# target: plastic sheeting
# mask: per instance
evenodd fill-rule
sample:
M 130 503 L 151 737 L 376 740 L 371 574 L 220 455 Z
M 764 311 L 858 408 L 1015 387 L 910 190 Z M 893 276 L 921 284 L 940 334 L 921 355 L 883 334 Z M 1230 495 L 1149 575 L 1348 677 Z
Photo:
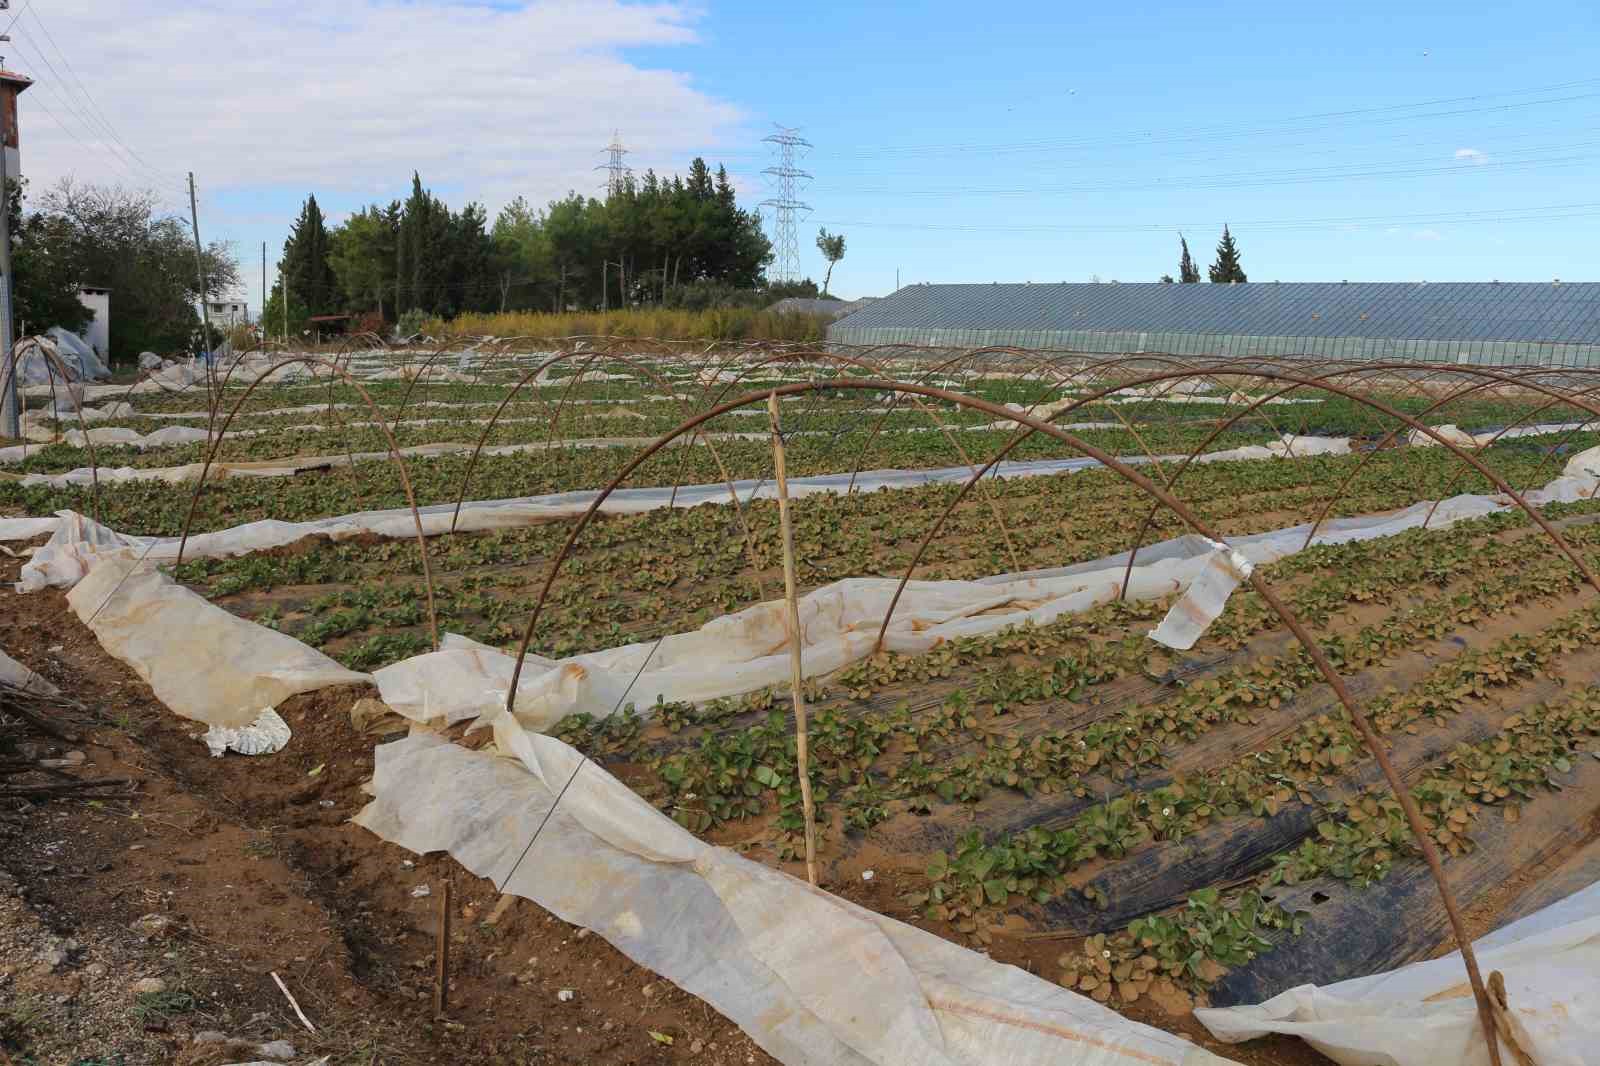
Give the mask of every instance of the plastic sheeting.
M 702 702 L 788 682 L 790 667 L 782 601 L 771 601 L 710 621 L 700 629 L 553 662 L 532 657 L 519 680 L 514 713 L 524 727 L 542 731 L 570 713 L 606 716 L 630 703 L 646 712 L 656 700 Z M 943 641 L 981 635 L 1024 624 L 1043 625 L 1063 615 L 1085 611 L 1117 597 L 1128 560 L 1127 552 L 1071 566 L 964 581 L 915 581 L 908 583 L 884 638 L 888 651 L 922 652 Z M 1305 546 L 1309 525 L 1231 539 L 1231 549 L 1192 534 L 1141 549 L 1129 579 L 1128 597 L 1146 601 L 1183 593 L 1151 637 L 1176 648 L 1191 648 L 1251 569 L 1293 555 Z M 460 643 L 383 668 L 373 675 L 388 706 L 418 722 L 492 718 L 503 707 L 514 661 L 509 655 L 456 638 Z M 897 580 L 855 577 L 814 590 L 799 600 L 805 677 L 824 675 L 872 653 Z M 1321 526 L 1312 544 L 1335 544 L 1390 536 L 1428 523 L 1431 529 L 1506 509 L 1487 496 L 1463 495 L 1437 503 L 1424 501 L 1388 515 L 1331 520 Z
M 413 537 L 417 529 L 409 508 L 396 508 L 300 522 L 265 520 L 190 537 L 185 558 L 236 556 L 289 544 L 309 536 L 325 535 L 337 540 L 367 534 L 391 538 Z M 150 538 L 118 534 L 72 511 L 62 511 L 53 540 L 39 550 L 22 571 L 19 591 L 32 591 L 52 585 L 71 585 L 86 568 L 87 556 L 106 547 L 146 549 L 153 560 L 175 559 L 179 538 Z M 517 527 L 552 518 L 574 517 L 585 512 L 599 493 L 589 490 L 528 497 L 464 503 L 456 529 L 466 531 Z M 683 508 L 731 501 L 728 483 L 619 490 L 607 498 L 600 511 L 610 514 L 630 514 L 671 507 Z M 972 475 L 971 466 L 928 469 L 863 471 L 853 478 L 855 492 L 966 482 Z M 999 463 L 989 477 L 1051 476 L 1099 467 L 1096 459 L 1076 458 Z M 791 479 L 788 486 L 792 499 L 815 494 L 846 495 L 853 479 L 844 473 Z M 1201 462 L 1282 457 L 1289 446 L 1282 444 L 1255 446 L 1202 455 Z M 419 508 L 425 536 L 449 532 L 455 505 L 438 504 Z M 745 479 L 731 483 L 740 501 L 776 498 L 776 487 L 770 479 Z
M 696 839 L 592 763 L 581 767 L 578 752 L 551 738 L 528 734 L 513 726 L 497 729 L 497 740 L 518 762 L 467 750 L 426 732 L 377 748 L 372 802 L 354 820 L 379 836 L 418 853 L 447 851 L 468 870 L 602 936 L 630 957 L 714 1006 L 774 1057 L 793 1066 L 956 1066 L 1208 1066 L 1226 1061 L 1180 1038 L 1137 1023 L 1059 986 L 823 892 L 788 876 Z M 569 778 L 572 782 L 525 861 L 521 855 Z
M 98 556 L 91 571 L 66 596 L 70 606 L 110 654 L 127 664 L 151 686 L 157 698 L 177 714 L 213 726 L 236 729 L 252 725 L 262 712 L 292 695 L 335 685 L 369 682 L 370 676 L 349 670 L 292 637 L 235 616 L 176 583 L 172 579 L 132 553 Z
M 1432 1066 L 1443 1063 L 1484 1066 L 1490 1061 L 1459 951 L 1445 957 L 1323 987 L 1307 985 L 1291 989 L 1259 1005 L 1195 1010 L 1196 1015 L 1220 1040 L 1237 1042 L 1272 1033 L 1300 1036 L 1323 1054 L 1345 1066 Z M 1539 1066 L 1575 1066 L 1596 1061 L 1600 1043 L 1600 884 L 1596 884 L 1475 941 L 1474 947 L 1482 973 L 1501 972 L 1505 982 L 1508 1020 L 1516 1045 Z M 1520 1061 L 1502 1043 L 1503 1062 Z

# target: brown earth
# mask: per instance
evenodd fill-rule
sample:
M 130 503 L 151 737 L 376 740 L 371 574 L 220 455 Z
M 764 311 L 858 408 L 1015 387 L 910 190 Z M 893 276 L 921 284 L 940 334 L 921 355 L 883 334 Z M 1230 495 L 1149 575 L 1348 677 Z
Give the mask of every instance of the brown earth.
M 24 597 L 5 591 L 0 646 L 85 704 L 82 777 L 128 777 L 134 785 L 113 799 L 0 804 L 0 1063 L 178 1063 L 207 1066 L 240 1058 L 245 1044 L 195 1044 L 194 1035 L 210 1030 L 250 1041 L 289 1039 L 301 1058 L 331 1056 L 330 1063 L 697 1063 L 738 1066 L 774 1061 L 708 1005 L 633 963 L 607 943 L 519 899 L 491 923 L 498 899 L 492 885 L 465 872 L 446 856 L 415 856 L 347 822 L 362 805 L 376 738 L 356 731 L 346 712 L 363 689 L 330 690 L 287 701 L 280 709 L 295 735 L 283 753 L 261 759 L 209 758 L 196 726 L 167 712 L 131 670 L 108 656 L 54 590 Z M 1294 1066 L 1325 1061 L 1296 1041 L 1273 1039 L 1238 1047 L 1220 1046 L 1193 1019 L 1142 1006 L 1131 1014 L 1247 1064 Z M 431 1003 L 438 900 L 447 880 L 452 888 L 451 1000 L 444 1019 L 434 1020 Z M 830 885 L 845 896 L 891 914 L 901 912 L 894 877 Z M 307 1033 L 270 974 L 281 977 L 317 1030 Z M 150 976 L 165 981 L 165 993 L 137 998 L 132 984 Z M 67 746 L 33 736 L 28 753 L 46 757 Z M 14 580 L 18 562 L 5 559 L 0 579 Z

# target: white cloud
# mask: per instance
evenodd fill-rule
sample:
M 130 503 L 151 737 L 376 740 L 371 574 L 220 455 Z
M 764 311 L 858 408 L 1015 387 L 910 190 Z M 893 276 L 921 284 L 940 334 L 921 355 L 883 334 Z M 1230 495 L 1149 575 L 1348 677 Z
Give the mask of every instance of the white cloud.
M 18 18 L 7 63 L 41 80 L 23 99 L 23 160 L 35 189 L 69 172 L 85 180 L 149 185 L 179 203 L 184 173 L 193 168 L 208 198 L 258 190 L 341 192 L 363 198 L 387 197 L 416 168 L 455 205 L 473 197 L 495 205 L 520 193 L 539 203 L 573 188 L 595 192 L 603 176 L 593 170 L 614 127 L 620 129 L 634 165 L 676 170 L 684 155 L 728 142 L 745 117 L 735 106 L 708 96 L 679 71 L 643 68 L 624 57 L 627 48 L 693 45 L 698 11 L 681 3 L 572 0 L 511 4 L 351 0 L 294 7 L 263 0 L 220 0 L 158 6 L 122 0 L 58 0 L 45 9 L 44 24 L 123 140 L 147 165 L 117 158 L 127 154 L 79 113 L 90 111 L 31 12 Z M 77 136 L 64 132 L 45 112 L 47 108 Z
M 1469 147 L 1457 148 L 1453 155 L 1456 160 L 1474 165 L 1485 165 L 1489 160 L 1489 156 L 1480 149 Z

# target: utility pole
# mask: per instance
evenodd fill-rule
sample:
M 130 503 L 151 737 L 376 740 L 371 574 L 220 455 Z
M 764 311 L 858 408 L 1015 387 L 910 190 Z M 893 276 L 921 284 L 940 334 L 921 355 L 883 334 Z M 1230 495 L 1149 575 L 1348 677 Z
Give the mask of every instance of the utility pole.
M 258 317 L 262 340 L 264 345 L 266 338 L 265 308 L 268 296 L 266 287 L 267 267 L 266 263 L 267 253 L 267 246 L 264 240 L 262 246 L 261 274 L 262 280 L 262 298 Z
M 191 171 L 188 176 L 191 205 L 191 219 L 195 246 L 203 329 L 203 344 L 208 370 L 211 364 L 211 344 L 207 284 L 204 266 L 201 241 L 198 229 L 196 188 L 193 174 Z
M 20 140 L 17 97 L 32 82 L 16 76 L 7 76 L 0 119 L 0 354 L 0 375 L 4 380 L 4 389 L 0 391 L 0 431 L 14 440 L 21 437 L 18 371 L 15 354 L 14 321 L 14 279 L 11 254 L 9 154 L 14 142 L 20 147 Z M 0 0 L 0 11 L 9 10 L 11 0 Z M 0 34 L 0 42 L 10 42 L 9 35 Z M 0 70 L 5 65 L 0 56 Z
M 0 286 L 3 290 L 3 299 L 0 303 L 0 351 L 4 351 L 4 366 L 0 371 L 6 378 L 4 396 L 0 400 L 0 412 L 3 416 L 5 436 L 15 439 L 21 439 L 20 406 L 13 332 L 13 275 L 11 251 L 10 216 L 10 183 L 7 146 L 4 142 L 9 136 L 0 136 L 0 205 Z M 10 7 L 7 2 L 0 10 Z
M 772 145 L 778 153 L 778 165 L 764 169 L 763 173 L 774 180 L 777 195 L 761 202 L 760 206 L 775 208 L 774 236 L 777 280 L 790 282 L 800 280 L 799 243 L 797 233 L 797 213 L 810 213 L 811 205 L 798 199 L 801 186 L 812 179 L 812 175 L 796 167 L 798 154 L 814 146 L 799 135 L 799 129 L 779 126 L 778 132 L 762 139 Z

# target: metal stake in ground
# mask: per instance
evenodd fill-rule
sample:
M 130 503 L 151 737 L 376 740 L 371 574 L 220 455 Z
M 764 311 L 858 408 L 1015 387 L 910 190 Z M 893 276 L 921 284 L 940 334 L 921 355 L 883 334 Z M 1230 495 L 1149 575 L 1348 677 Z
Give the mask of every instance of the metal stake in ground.
M 789 511 L 784 443 L 782 439 L 778 396 L 773 392 L 768 399 L 782 541 L 786 607 L 786 617 L 791 663 L 791 690 L 795 714 L 797 768 L 802 798 L 807 876 L 811 886 L 817 886 L 814 810 L 808 767 L 807 715 L 802 688 L 801 630 L 798 612 L 793 532 Z
M 445 879 L 439 899 L 436 938 L 435 979 L 433 994 L 434 1018 L 443 1017 L 447 1006 L 449 974 L 450 911 L 452 894 L 450 881 Z

